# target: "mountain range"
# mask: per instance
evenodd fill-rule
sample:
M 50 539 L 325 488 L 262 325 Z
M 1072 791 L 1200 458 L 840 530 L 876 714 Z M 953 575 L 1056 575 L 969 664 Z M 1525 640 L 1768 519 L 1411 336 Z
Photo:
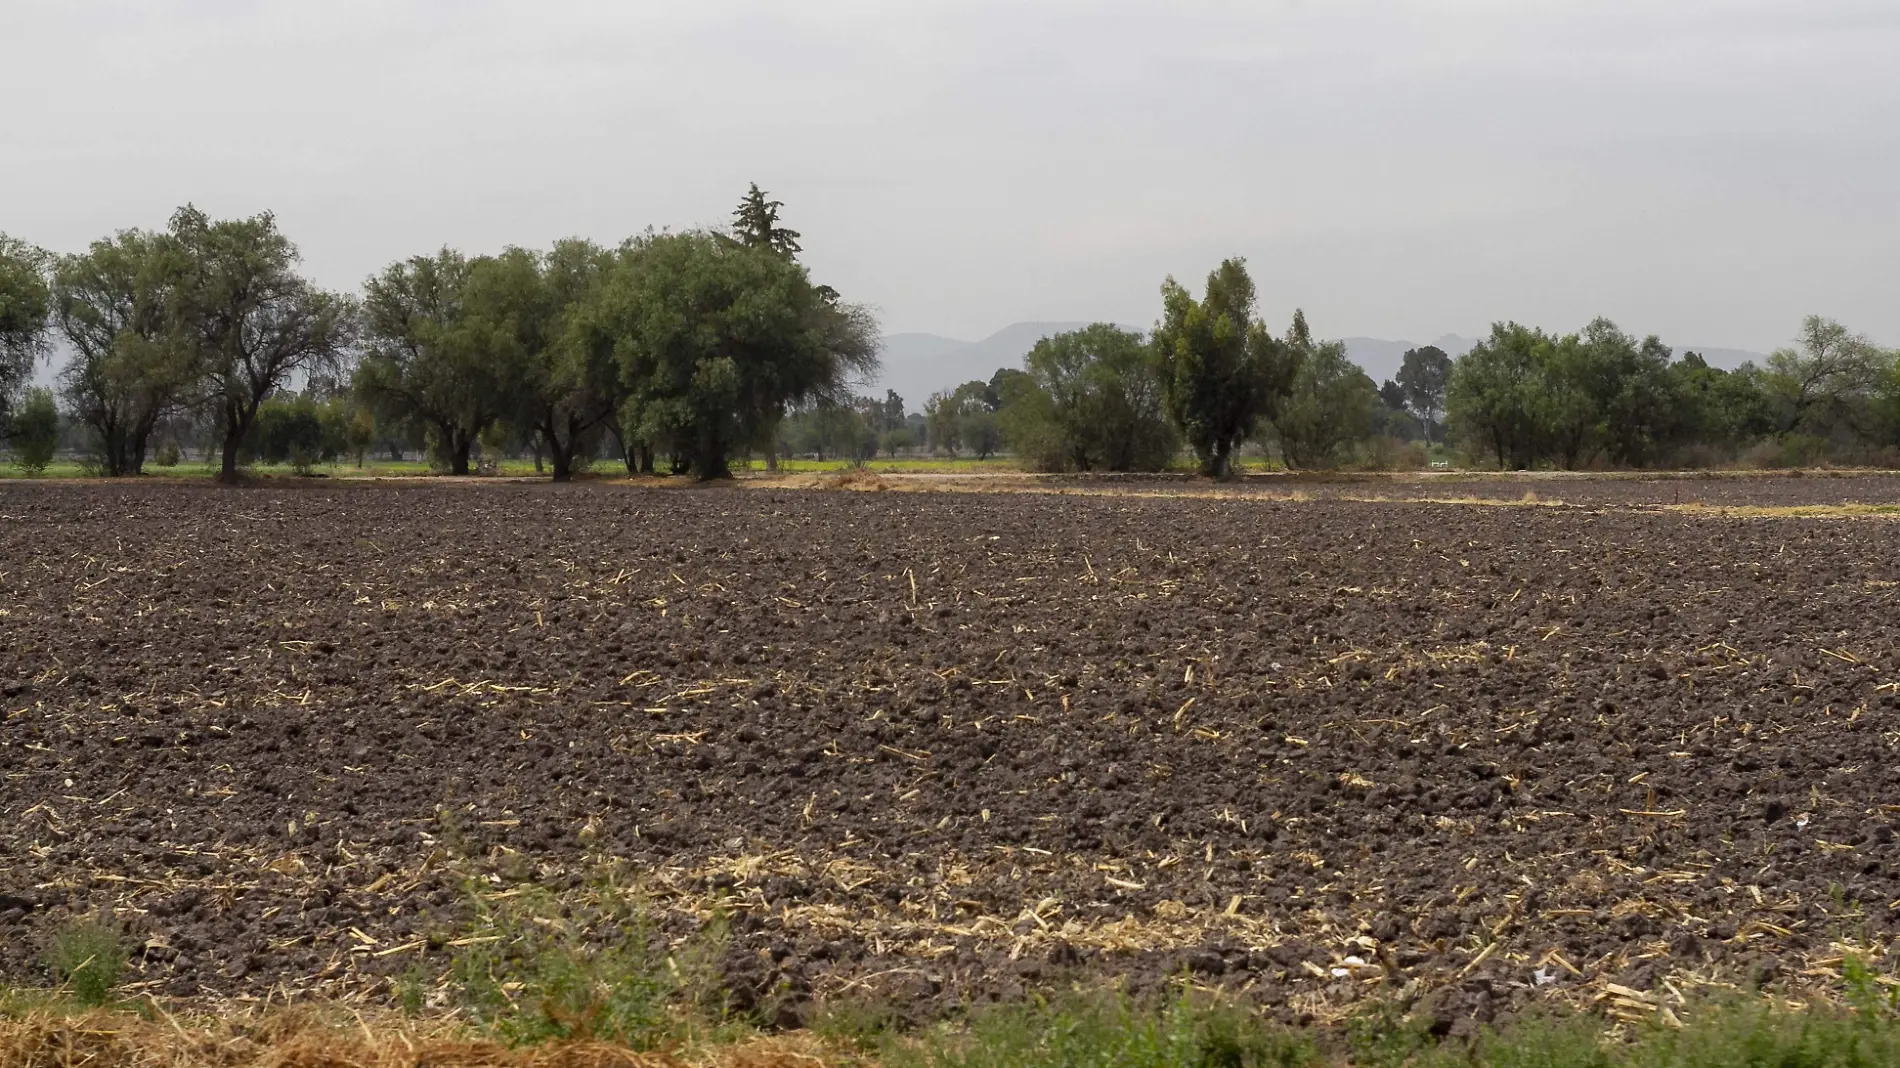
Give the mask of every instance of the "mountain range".
M 1084 327 L 1088 322 L 1017 322 L 979 341 L 966 341 L 928 333 L 901 333 L 884 336 L 881 374 L 860 388 L 864 393 L 881 398 L 886 390 L 894 390 L 904 399 L 906 411 L 919 412 L 930 395 L 972 380 L 988 381 L 999 367 L 1022 368 L 1024 357 L 1041 338 Z M 1418 343 L 1362 337 L 1343 338 L 1349 356 L 1377 383 L 1396 376 L 1406 351 L 1419 347 Z M 1762 362 L 1763 355 L 1739 350 L 1691 347 L 1677 348 L 1676 352 L 1698 351 L 1714 366 L 1732 369 L 1747 361 Z M 1464 355 L 1479 342 L 1475 339 L 1449 333 L 1431 342 L 1454 358 Z M 1127 329 L 1145 332 L 1145 328 L 1123 325 Z

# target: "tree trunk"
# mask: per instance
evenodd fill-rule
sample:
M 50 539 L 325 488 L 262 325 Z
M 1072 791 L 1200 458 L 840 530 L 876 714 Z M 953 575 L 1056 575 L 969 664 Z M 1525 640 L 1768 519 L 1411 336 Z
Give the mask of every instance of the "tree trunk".
M 228 484 L 233 484 L 238 481 L 238 466 L 237 462 L 240 436 L 227 428 L 222 447 L 221 469 L 217 481 Z
M 556 482 L 572 481 L 572 460 L 575 450 L 575 442 L 571 440 L 564 446 L 550 432 L 547 436 L 546 444 L 552 468 L 552 479 Z M 537 456 L 537 470 L 539 470 L 538 454 Z
M 655 474 L 655 451 L 650 444 L 641 443 L 636 446 L 639 458 L 638 463 L 638 473 L 649 476 Z
M 452 439 L 453 445 L 451 456 L 451 473 L 460 476 L 467 476 L 470 472 L 470 456 L 473 444 L 473 435 L 460 435 Z

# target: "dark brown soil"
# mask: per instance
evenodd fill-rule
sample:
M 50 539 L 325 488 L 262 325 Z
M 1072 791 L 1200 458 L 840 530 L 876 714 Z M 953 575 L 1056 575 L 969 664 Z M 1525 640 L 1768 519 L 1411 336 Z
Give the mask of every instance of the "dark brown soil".
M 1240 989 L 1291 1018 L 1374 996 L 1436 991 L 1451 1011 L 1482 1018 L 1531 994 L 1824 982 L 1848 950 L 1880 961 L 1900 930 L 1899 755 L 1900 527 L 1885 519 L 1741 518 L 1638 509 L 994 494 L 890 494 L 521 486 L 122 487 L 0 486 L 0 974 L 38 982 L 37 946 L 67 918 L 109 908 L 138 935 L 138 989 L 177 996 L 320 992 L 388 996 L 392 974 L 440 963 L 465 917 L 468 875 L 570 885 L 606 854 L 632 863 L 669 935 L 686 936 L 722 901 L 735 917 L 725 974 L 741 998 L 888 995 L 920 1010 L 1104 975 L 1149 988 L 1179 974 Z

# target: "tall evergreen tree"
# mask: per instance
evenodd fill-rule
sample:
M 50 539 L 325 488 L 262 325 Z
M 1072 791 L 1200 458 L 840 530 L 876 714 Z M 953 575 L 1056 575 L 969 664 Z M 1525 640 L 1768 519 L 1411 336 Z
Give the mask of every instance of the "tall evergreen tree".
M 802 251 L 799 241 L 801 234 L 779 224 L 782 202 L 772 199 L 753 182 L 734 214 L 733 234 L 740 243 L 752 248 L 766 248 L 784 257 L 793 258 Z

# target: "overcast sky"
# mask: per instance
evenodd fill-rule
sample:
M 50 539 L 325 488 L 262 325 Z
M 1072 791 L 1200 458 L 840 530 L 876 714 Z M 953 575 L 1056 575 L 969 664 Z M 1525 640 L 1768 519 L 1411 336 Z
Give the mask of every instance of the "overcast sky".
M 1246 255 L 1275 329 L 1302 305 L 1320 333 L 1426 340 L 1507 318 L 1568 331 L 1599 314 L 1678 343 L 1770 350 L 1813 311 L 1900 345 L 1900 4 L 1892 0 L 1180 0 L 1157 2 L 810 0 L 782 4 L 689 0 L 0 0 L 0 91 L 9 102 L 0 142 L 0 230 L 63 252 L 123 226 L 158 226 L 187 199 L 218 215 L 274 210 L 323 284 L 349 289 L 389 261 L 450 244 L 475 253 L 578 234 L 612 241 L 646 228 L 720 224 L 751 180 L 783 199 L 817 278 L 881 310 L 886 329 L 976 338 L 1020 319 L 1153 321 L 1164 275 L 1198 283 L 1222 256 Z

